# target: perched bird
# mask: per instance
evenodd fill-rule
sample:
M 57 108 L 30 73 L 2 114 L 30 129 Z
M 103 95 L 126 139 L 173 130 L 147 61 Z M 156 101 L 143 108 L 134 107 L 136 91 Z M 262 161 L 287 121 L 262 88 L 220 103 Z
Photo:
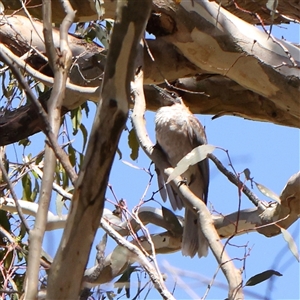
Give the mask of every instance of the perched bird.
M 191 113 L 177 93 L 168 91 L 157 86 L 152 86 L 159 91 L 162 106 L 157 112 L 155 117 L 157 146 L 165 153 L 170 164 L 175 167 L 182 158 L 196 147 L 207 143 L 206 135 L 203 127 L 197 118 Z M 207 256 L 208 250 L 208 244 L 198 223 L 197 216 L 190 209 L 186 208 L 182 244 L 182 255 L 194 257 L 197 252 L 199 257 Z M 209 171 L 208 158 L 199 163 L 190 167 L 182 176 L 190 189 L 195 195 L 207 203 L 209 180 Z M 167 194 L 174 210 L 183 208 L 183 203 L 179 196 L 172 188 L 170 184 L 165 184 L 166 179 L 162 173 L 158 171 L 158 183 L 163 200 L 166 202 Z

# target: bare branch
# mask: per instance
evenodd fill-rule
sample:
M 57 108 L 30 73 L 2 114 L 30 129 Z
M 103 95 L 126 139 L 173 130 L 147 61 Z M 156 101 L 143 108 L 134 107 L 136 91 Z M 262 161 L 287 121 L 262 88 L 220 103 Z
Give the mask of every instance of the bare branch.
M 260 201 L 255 194 L 253 194 L 249 188 L 242 182 L 231 172 L 227 170 L 217 158 L 217 157 L 212 154 L 208 154 L 208 156 L 215 164 L 220 171 L 227 177 L 229 181 L 236 185 L 238 188 L 242 190 L 242 191 L 249 199 L 255 206 L 260 206 Z
M 44 37 L 48 59 L 54 73 L 54 83 L 53 88 L 48 105 L 48 119 L 49 125 L 48 129 L 52 134 L 55 141 L 57 140 L 58 132 L 60 127 L 61 109 L 65 91 L 65 86 L 72 59 L 72 54 L 68 44 L 68 31 L 73 21 L 75 14 L 71 7 L 66 4 L 64 7 L 66 11 L 66 16 L 61 26 L 60 53 L 57 54 L 53 41 L 52 28 L 51 1 L 43 0 Z M 55 153 L 51 147 L 46 142 L 45 149 L 45 158 L 44 175 L 42 180 L 38 210 L 34 226 L 29 235 L 29 250 L 25 294 L 24 299 L 33 299 L 37 296 L 38 289 L 39 259 L 41 255 L 42 244 L 47 222 L 47 217 L 52 191 L 53 176 L 56 164 L 56 158 Z
M 271 204 L 263 210 L 256 208 L 243 210 L 225 216 L 219 215 L 213 215 L 214 225 L 221 238 L 225 238 L 246 233 L 250 231 L 256 231 L 268 237 L 277 235 L 281 232 L 274 224 L 278 223 L 282 227 L 286 229 L 294 222 L 298 219 L 300 208 L 300 172 L 290 178 L 287 183 L 281 194 L 281 204 Z M 110 254 L 105 257 L 103 264 L 103 268 L 100 273 L 96 271 L 98 266 L 85 270 L 84 287 L 91 287 L 100 284 L 109 282 L 122 273 L 128 264 L 136 262 L 136 257 L 127 250 L 121 249 L 119 245 Z M 158 234 L 152 234 L 151 239 L 154 245 L 156 253 L 166 254 L 181 250 L 181 236 L 174 237 L 169 231 Z M 142 206 L 138 212 L 138 216 L 145 226 L 150 223 L 168 229 L 172 224 L 166 223 L 163 218 L 162 210 L 155 208 Z M 140 230 L 133 218 L 123 222 L 115 217 L 109 210 L 104 209 L 103 218 L 116 231 L 123 236 L 129 235 L 127 229 L 129 221 L 134 231 Z M 57 216 L 49 211 L 47 217 L 47 225 L 46 230 L 53 230 L 65 227 L 67 215 Z M 24 213 L 35 217 L 38 209 L 38 204 L 22 200 L 17 200 Z M 13 213 L 17 211 L 14 200 L 10 198 L 0 198 L 0 205 L 2 209 Z M 151 256 L 152 250 L 146 238 L 141 238 L 139 243 Z M 115 254 L 118 258 L 117 263 L 114 258 Z M 132 243 L 136 244 L 136 240 Z M 89 278 L 93 278 L 92 282 Z
M 106 231 L 108 235 L 112 237 L 119 245 L 124 247 L 134 254 L 136 256 L 135 260 L 140 263 L 143 268 L 145 269 L 152 281 L 155 287 L 161 295 L 163 299 L 175 299 L 171 293 L 166 288 L 162 279 L 161 274 L 158 274 L 156 269 L 151 265 L 141 250 L 136 246 L 129 242 L 120 235 L 104 220 L 101 221 L 102 227 L 105 231 Z
M 1 176 L 6 182 L 11 195 L 12 195 L 16 209 L 21 221 L 25 228 L 28 234 L 30 230 L 30 229 L 26 219 L 25 218 L 23 213 L 22 208 L 19 203 L 18 200 L 17 196 L 14 190 L 14 188 L 7 173 L 6 169 L 3 163 L 3 151 L 2 153 L 3 147 L 1 147 L 0 150 L 0 170 Z

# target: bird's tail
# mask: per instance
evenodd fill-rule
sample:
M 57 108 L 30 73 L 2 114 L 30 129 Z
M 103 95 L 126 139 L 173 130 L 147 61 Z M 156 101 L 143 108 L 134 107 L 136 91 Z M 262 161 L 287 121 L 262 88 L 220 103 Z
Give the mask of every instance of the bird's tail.
M 182 246 L 182 253 L 185 257 L 186 256 L 194 257 L 197 252 L 199 257 L 206 256 L 207 256 L 208 252 L 208 245 L 207 241 L 204 236 L 196 216 L 193 212 L 188 209 L 185 209 L 185 219 L 183 235 Z

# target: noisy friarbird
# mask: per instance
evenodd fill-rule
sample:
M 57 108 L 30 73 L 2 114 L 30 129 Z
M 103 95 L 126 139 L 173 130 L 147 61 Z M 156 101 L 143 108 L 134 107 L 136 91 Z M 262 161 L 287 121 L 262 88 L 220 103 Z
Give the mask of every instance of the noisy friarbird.
M 160 100 L 162 107 L 157 111 L 155 119 L 157 146 L 163 151 L 171 165 L 175 167 L 182 158 L 196 147 L 207 143 L 205 131 L 199 120 L 195 117 L 185 105 L 182 99 L 177 93 L 168 91 L 157 86 L 152 86 L 158 91 Z M 182 244 L 182 251 L 183 255 L 193 257 L 197 253 L 199 257 L 207 256 L 208 250 L 208 244 L 203 234 L 197 219 L 197 215 L 189 208 L 185 208 L 184 226 Z M 207 203 L 209 180 L 209 169 L 208 158 L 190 167 L 182 176 L 191 191 L 198 197 Z M 158 183 L 163 200 L 166 201 L 168 195 L 171 205 L 174 210 L 183 208 L 184 204 L 177 193 L 175 192 L 170 184 L 165 184 L 166 178 L 161 172 L 158 172 Z

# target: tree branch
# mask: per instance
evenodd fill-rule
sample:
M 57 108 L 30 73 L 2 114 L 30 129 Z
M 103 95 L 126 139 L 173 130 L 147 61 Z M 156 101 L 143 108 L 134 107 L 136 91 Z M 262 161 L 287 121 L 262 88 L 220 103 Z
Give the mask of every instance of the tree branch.
M 247 233 L 250 231 L 256 231 L 268 237 L 276 236 L 280 233 L 280 229 L 273 224 L 277 222 L 281 227 L 287 229 L 293 223 L 298 220 L 300 213 L 300 171 L 289 179 L 280 196 L 281 204 L 270 204 L 264 210 L 257 208 L 241 210 L 225 216 L 219 215 L 212 215 L 213 219 L 214 225 L 220 237 L 225 238 Z M 156 234 L 152 234 L 151 239 L 155 247 L 155 253 L 166 254 L 181 250 L 181 244 L 182 236 L 175 236 L 171 233 L 172 223 L 165 221 L 161 209 L 144 206 L 142 206 L 137 215 L 144 225 L 151 224 L 164 228 L 169 231 Z M 129 264 L 136 262 L 135 257 L 127 250 L 118 245 L 110 254 L 106 256 L 103 264 L 103 268 L 99 274 L 95 277 L 95 267 L 85 270 L 84 286 L 90 288 L 96 285 L 110 282 L 116 277 L 122 273 Z M 130 222 L 130 226 L 136 233 L 140 228 L 133 218 L 123 221 L 115 216 L 110 210 L 104 208 L 103 219 L 111 225 L 120 235 L 125 236 L 129 235 L 128 228 L 128 222 Z M 54 230 L 64 228 L 66 224 L 67 215 L 58 216 L 48 211 L 46 230 Z M 36 216 L 38 208 L 38 204 L 23 200 L 17 200 L 24 214 L 32 216 Z M 16 206 L 14 200 L 10 198 L 0 198 L 0 205 L 3 210 L 13 213 L 17 212 Z M 146 251 L 151 255 L 151 248 L 147 240 L 142 238 L 139 242 Z M 118 256 L 117 262 L 113 257 Z M 102 221 L 97 225 L 101 227 Z M 93 280 L 88 279 L 93 278 Z
M 129 242 L 115 231 L 105 220 L 101 220 L 102 227 L 107 233 L 110 236 L 121 246 L 124 247 L 134 254 L 135 258 L 133 259 L 137 262 L 141 264 L 141 265 L 145 270 L 148 274 L 155 287 L 162 297 L 164 299 L 175 299 L 172 294 L 168 291 L 162 279 L 161 274 L 158 274 L 157 271 L 150 263 L 147 259 L 143 252 L 136 246 Z
M 174 29 L 159 38 L 174 45 L 189 61 L 199 68 L 208 72 L 225 76 L 236 82 L 243 87 L 271 100 L 274 105 L 282 110 L 288 110 L 291 115 L 300 118 L 299 107 L 299 89 L 300 83 L 299 68 L 292 65 L 289 57 L 284 49 L 288 49 L 289 54 L 295 59 L 296 63 L 300 66 L 299 55 L 300 49 L 283 41 L 278 41 L 279 45 L 268 38 L 267 34 L 239 19 L 215 3 L 207 0 L 200 0 L 188 1 L 181 1 L 179 5 L 170 0 L 165 0 L 163 5 L 157 6 L 155 11 L 163 17 L 172 20 Z M 163 29 L 164 23 L 153 28 L 151 32 L 156 36 Z M 168 22 L 165 26 L 169 26 Z
M 54 74 L 54 80 L 53 89 L 48 103 L 48 118 L 45 117 L 45 122 L 50 122 L 46 132 L 50 132 L 52 137 L 56 142 L 60 126 L 61 108 L 64 96 L 66 82 L 71 64 L 72 54 L 68 44 L 68 31 L 74 19 L 75 13 L 66 1 L 64 7 L 66 15 L 61 25 L 60 40 L 60 53 L 58 54 L 53 42 L 52 29 L 51 0 L 43 0 L 43 7 L 44 35 L 47 55 Z M 38 282 L 40 261 L 43 239 L 47 222 L 47 216 L 51 199 L 52 187 L 56 163 L 56 155 L 52 148 L 46 142 L 45 149 L 45 157 L 44 174 L 41 185 L 41 189 L 39 199 L 39 205 L 34 227 L 29 234 L 29 249 L 27 273 L 25 284 L 25 291 L 24 300 L 35 299 L 38 292 Z M 58 144 L 54 141 L 54 145 Z
M 131 1 L 125 3 L 121 1 L 118 2 L 117 14 L 108 54 L 103 83 L 102 96 L 95 119 L 89 141 L 84 161 L 73 196 L 71 209 L 58 252 L 55 257 L 49 276 L 47 292 L 47 299 L 76 299 L 79 293 L 81 280 L 93 240 L 102 215 L 108 178 L 120 135 L 126 122 L 130 100 L 130 83 L 136 70 L 135 58 L 139 51 L 139 44 L 143 34 L 150 11 L 151 0 L 137 1 Z M 91 182 L 97 183 L 91 186 Z M 70 272 L 73 276 L 69 276 Z

